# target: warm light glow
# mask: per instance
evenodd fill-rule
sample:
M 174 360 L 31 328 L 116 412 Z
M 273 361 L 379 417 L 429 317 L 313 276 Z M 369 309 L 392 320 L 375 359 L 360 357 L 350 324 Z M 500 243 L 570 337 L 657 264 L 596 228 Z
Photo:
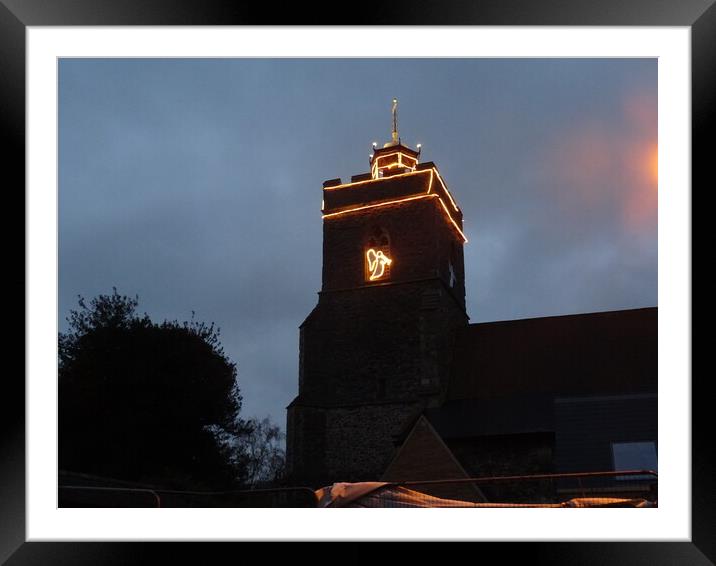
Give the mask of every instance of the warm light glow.
M 446 206 L 443 201 L 443 199 L 439 198 L 439 201 L 446 213 L 446 214 L 453 225 L 463 239 L 464 244 L 465 243 L 469 242 L 468 241 L 466 237 L 455 221 L 450 214 Z
M 429 195 L 426 194 L 417 196 L 410 197 L 369 205 L 362 206 L 323 215 L 324 219 L 363 210 L 395 204 L 410 201 L 427 198 L 439 198 L 439 195 L 435 194 Z
M 365 180 L 326 187 L 323 188 L 323 190 L 332 190 L 360 185 L 368 183 L 372 183 L 385 180 L 386 179 L 380 178 L 374 178 Z M 397 178 L 410 175 L 414 175 L 431 171 L 428 169 L 417 171 L 412 171 L 405 173 L 400 174 L 389 177 L 391 179 Z
M 418 165 L 418 160 L 400 152 L 399 157 L 399 162 L 401 165 L 405 165 L 406 167 L 410 167 L 414 168 Z M 405 157 L 409 159 L 413 159 L 414 162 L 412 166 L 407 163 L 403 164 L 403 157 Z
M 403 156 L 414 161 L 413 167 L 417 165 L 418 161 L 417 159 L 400 151 L 389 153 L 381 155 L 376 158 L 376 166 L 380 160 L 391 156 L 398 155 L 399 162 L 401 162 Z
M 378 175 L 381 170 L 397 167 L 406 167 L 414 170 L 417 167 L 418 159 L 399 151 L 394 152 L 378 156 L 373 163 L 371 171 L 373 178 L 378 178 Z M 380 160 L 386 158 L 391 157 L 397 155 L 398 157 L 398 161 L 389 165 L 383 166 L 379 165 Z M 413 161 L 412 166 L 409 162 L 403 163 L 403 158 L 405 158 Z
M 655 187 L 658 185 L 658 145 L 654 142 L 649 149 L 648 162 L 648 167 L 650 179 Z
M 371 273 L 369 280 L 375 280 L 381 278 L 384 274 L 386 265 L 390 265 L 393 260 L 389 258 L 380 250 L 376 251 L 373 249 L 369 249 L 366 253 L 366 258 L 368 262 L 368 267 Z
M 431 168 L 418 171 L 413 171 L 392 176 L 390 179 L 423 173 L 430 173 L 430 179 L 427 192 L 421 195 L 410 197 L 369 205 L 361 206 L 333 213 L 323 215 L 323 219 L 350 213 L 419 199 L 437 197 L 449 220 L 458 232 L 462 238 L 464 243 L 468 242 L 466 237 L 453 217 L 445 204 L 439 194 L 432 192 L 433 178 L 433 171 L 438 178 L 455 211 L 459 210 L 448 190 L 441 178 L 436 168 Z M 375 178 L 362 181 L 327 187 L 323 190 L 332 190 L 385 180 L 382 178 Z
M 397 163 L 392 163 L 388 165 L 381 166 L 378 171 L 383 171 L 387 169 L 389 170 L 395 168 L 400 168 L 398 167 L 412 169 L 414 168 L 405 165 L 405 164 L 399 162 Z
M 435 167 L 435 172 L 440 182 L 455 210 L 456 211 L 460 210 L 459 209 L 456 204 L 445 184 L 436 168 Z
M 427 194 L 432 193 L 433 179 L 433 170 L 438 178 L 452 206 L 456 211 L 460 210 L 451 195 L 445 183 L 435 167 L 430 168 L 432 169 L 423 169 L 419 171 L 410 171 L 389 177 L 391 179 L 395 179 L 399 177 L 405 177 L 409 175 L 417 175 L 420 173 L 430 173 L 430 185 L 429 183 Z M 362 181 L 357 181 L 354 183 L 344 183 L 341 185 L 334 185 L 331 187 L 323 187 L 323 191 L 333 191 L 337 189 L 342 189 L 346 187 L 354 187 L 358 185 L 363 185 L 367 183 L 373 183 L 384 180 L 384 178 L 377 178 L 375 174 L 373 174 L 373 178 Z
M 427 194 L 430 194 L 432 189 L 433 181 L 433 177 L 434 177 L 432 168 L 431 170 L 430 168 L 430 179 Z
M 362 206 L 323 215 L 324 219 L 351 213 L 379 207 L 427 198 L 437 198 L 450 221 L 463 239 L 466 244 L 468 240 L 451 215 L 442 198 L 436 193 L 432 193 L 410 197 L 369 205 Z

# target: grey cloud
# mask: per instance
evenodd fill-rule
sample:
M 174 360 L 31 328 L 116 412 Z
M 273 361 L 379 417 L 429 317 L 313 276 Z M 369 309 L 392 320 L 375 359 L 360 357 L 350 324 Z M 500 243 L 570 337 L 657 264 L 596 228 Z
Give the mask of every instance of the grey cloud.
M 656 142 L 656 66 L 655 60 L 447 60 L 69 60 L 60 62 L 59 285 L 61 329 L 77 294 L 92 296 L 112 290 L 140 295 L 140 307 L 156 319 L 186 319 L 194 309 L 198 319 L 218 323 L 226 351 L 238 364 L 246 415 L 266 415 L 283 424 L 284 409 L 297 390 L 298 326 L 316 303 L 321 276 L 321 181 L 367 171 L 370 143 L 388 138 L 390 98 L 399 97 L 399 127 L 404 142 L 423 144 L 423 159 L 436 161 L 465 214 L 468 313 L 477 321 L 656 305 L 656 200 L 634 166 L 645 143 Z

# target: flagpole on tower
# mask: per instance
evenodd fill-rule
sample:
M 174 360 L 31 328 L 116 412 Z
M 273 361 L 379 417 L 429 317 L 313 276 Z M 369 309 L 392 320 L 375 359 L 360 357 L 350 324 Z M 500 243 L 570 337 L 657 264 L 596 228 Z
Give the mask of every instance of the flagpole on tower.
M 398 102 L 397 98 L 392 98 L 392 140 L 393 144 L 399 143 L 398 129 L 397 126 L 397 108 Z

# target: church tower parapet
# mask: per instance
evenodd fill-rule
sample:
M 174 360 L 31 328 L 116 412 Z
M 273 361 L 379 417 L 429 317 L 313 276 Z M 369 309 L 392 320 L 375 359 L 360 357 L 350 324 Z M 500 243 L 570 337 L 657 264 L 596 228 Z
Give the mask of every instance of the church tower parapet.
M 439 405 L 447 390 L 454 332 L 466 324 L 463 246 L 467 240 L 463 231 L 461 211 L 434 163 L 420 161 L 421 151 L 402 144 L 397 131 L 397 102 L 394 98 L 392 140 L 379 149 L 374 143 L 369 172 L 353 176 L 349 183 L 334 179 L 323 183 L 323 271 L 318 303 L 300 327 L 299 394 L 288 407 L 287 440 L 288 473 L 294 482 L 320 485 L 336 481 L 378 480 L 393 455 L 395 441 L 408 421 L 425 407 Z

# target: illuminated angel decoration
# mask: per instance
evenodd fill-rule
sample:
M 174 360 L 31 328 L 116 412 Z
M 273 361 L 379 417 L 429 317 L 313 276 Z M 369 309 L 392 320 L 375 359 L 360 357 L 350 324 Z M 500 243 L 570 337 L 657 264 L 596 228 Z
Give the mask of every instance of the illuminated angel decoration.
M 372 281 L 381 278 L 384 274 L 386 265 L 390 265 L 392 263 L 392 259 L 388 258 L 381 250 L 376 251 L 373 249 L 369 249 L 366 255 L 368 263 L 368 268 L 371 273 L 369 279 Z

